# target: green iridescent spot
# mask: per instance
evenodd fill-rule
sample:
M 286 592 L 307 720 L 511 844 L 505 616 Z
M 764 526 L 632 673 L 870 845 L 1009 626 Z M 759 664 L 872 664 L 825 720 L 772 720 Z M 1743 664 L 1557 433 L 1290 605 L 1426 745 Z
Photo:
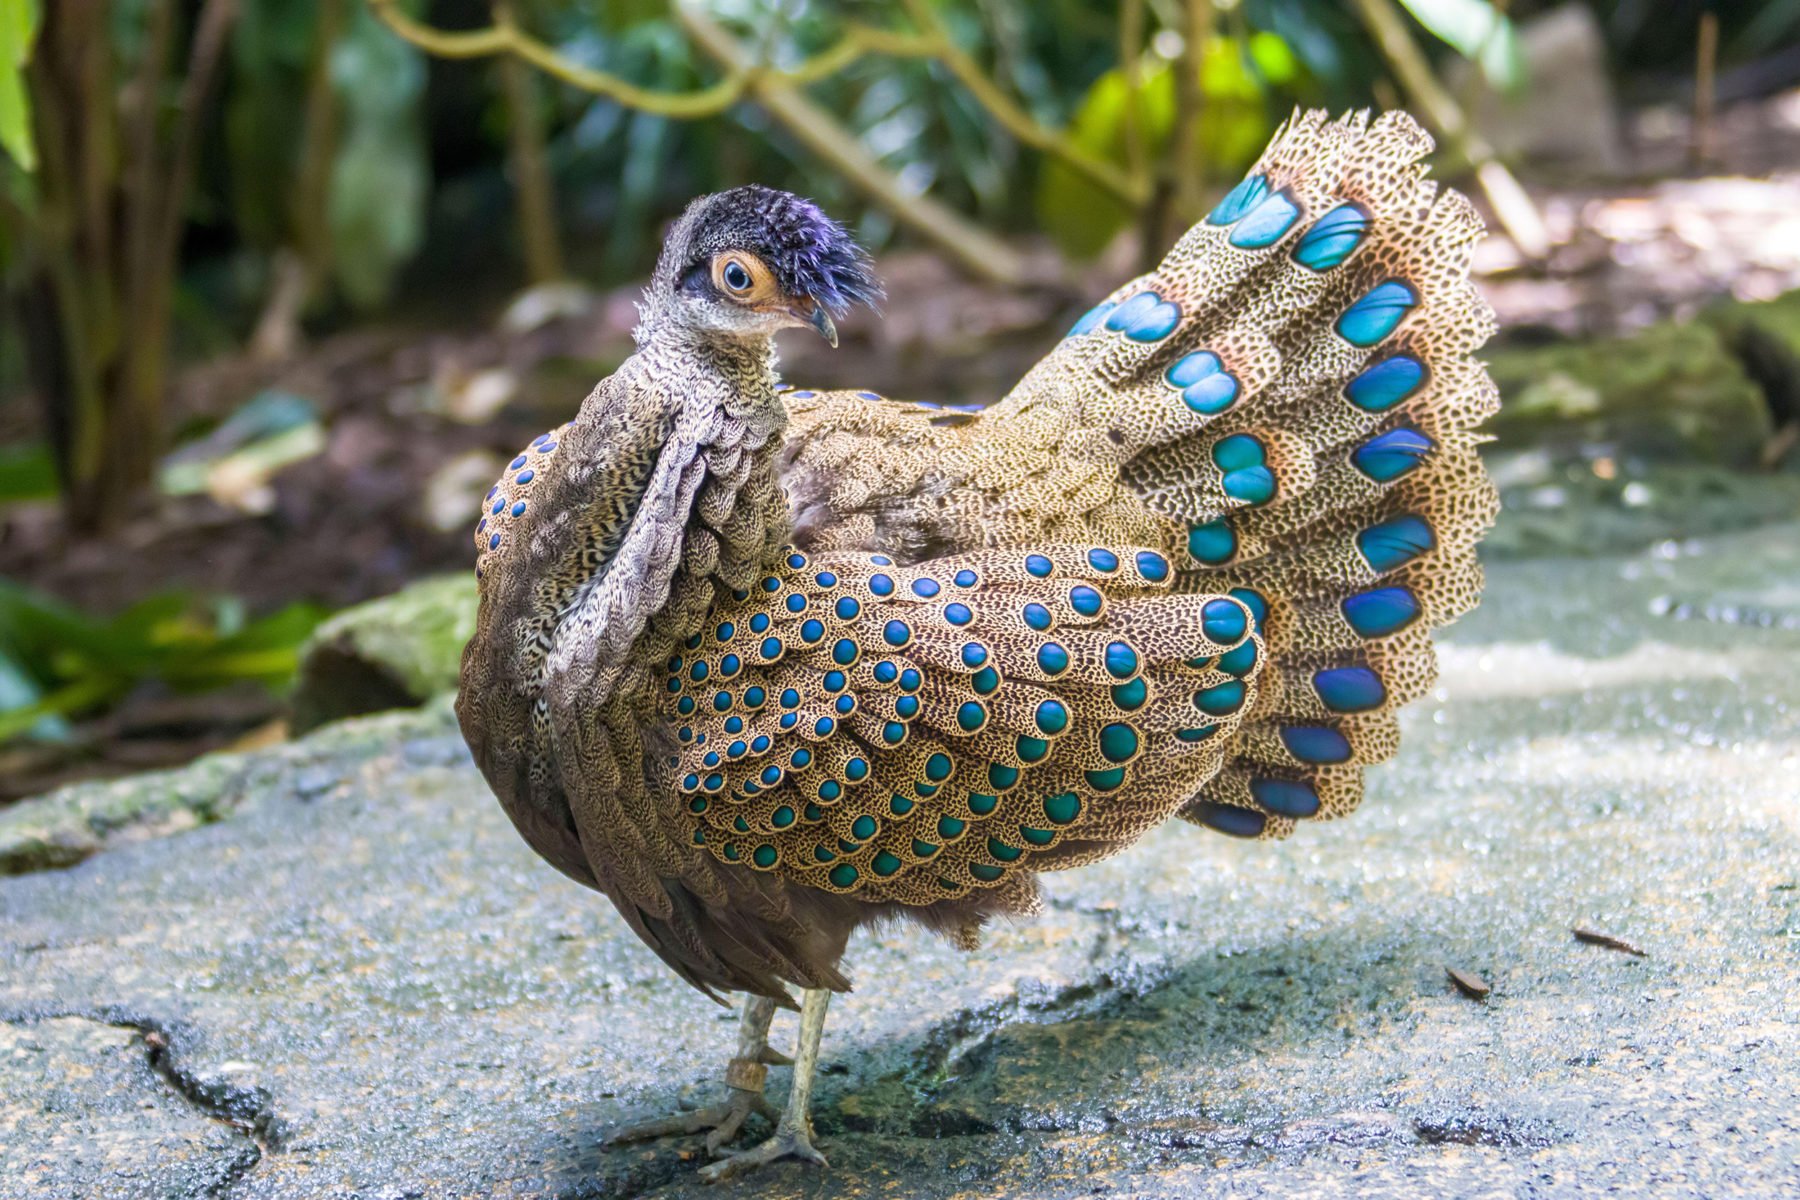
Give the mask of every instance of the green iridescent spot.
M 705 831 L 701 829 L 695 829 L 693 836 L 693 844 L 698 845 L 704 845 L 706 840 Z
M 772 845 L 765 843 L 755 848 L 751 859 L 757 867 L 766 869 L 771 868 L 776 864 L 778 857 L 776 850 Z
M 1067 650 L 1057 643 L 1049 642 L 1040 647 L 1037 654 L 1037 661 L 1040 668 L 1046 675 L 1054 676 L 1063 673 L 1069 666 L 1069 656 Z
M 1203 741 L 1211 737 L 1217 732 L 1218 726 L 1210 725 L 1198 728 L 1182 729 L 1176 731 L 1177 738 L 1186 743 L 1195 743 Z
M 931 785 L 915 781 L 913 785 L 913 789 L 916 795 L 920 798 L 928 799 L 935 795 L 940 787 L 936 785 Z
M 950 816 L 943 816 L 938 820 L 937 829 L 938 835 L 947 841 L 956 839 L 962 835 L 966 828 L 966 822 Z
M 1104 655 L 1106 669 L 1115 679 L 1126 680 L 1133 676 L 1138 670 L 1138 655 L 1131 646 L 1123 642 L 1112 642 L 1106 648 Z
M 985 882 L 995 882 L 1002 878 L 1004 872 L 1002 868 L 985 864 L 971 864 L 969 868 L 970 874 L 978 880 Z
M 936 854 L 941 847 L 936 844 L 925 842 L 915 838 L 912 843 L 912 851 L 917 858 L 928 858 Z
M 967 798 L 967 804 L 972 813 L 978 816 L 983 816 L 992 812 L 998 804 L 998 797 L 991 794 L 970 792 Z
M 1021 836 L 1030 844 L 1044 847 L 1054 841 L 1055 835 L 1053 831 L 1035 828 L 1023 825 L 1019 827 Z
M 887 851 L 880 851 L 874 857 L 871 862 L 872 869 L 876 875 L 884 877 L 893 875 L 902 864 L 898 857 Z
M 1205 689 L 1195 694 L 1193 701 L 1196 708 L 1212 715 L 1227 715 L 1236 711 L 1243 704 L 1245 697 L 1245 685 L 1239 681 L 1232 681 Z
M 1192 528 L 1188 534 L 1187 549 L 1194 560 L 1207 565 L 1218 565 L 1228 561 L 1236 553 L 1237 543 L 1235 534 L 1226 520 L 1221 518 Z
M 1100 749 L 1103 756 L 1109 761 L 1115 763 L 1126 763 L 1138 752 L 1139 739 L 1136 731 L 1130 724 L 1114 723 L 1103 727 L 1100 736 Z
M 739 861 L 741 856 L 739 849 L 735 843 L 727 843 L 723 848 L 723 854 L 726 859 L 733 862 Z
M 994 838 L 989 838 L 987 842 L 987 850 L 992 857 L 1003 862 L 1009 862 L 1017 860 L 1023 853 L 1022 848 L 1013 846 Z
M 814 847 L 814 856 L 819 863 L 828 863 L 832 862 L 837 858 L 836 854 L 821 844 Z
M 1126 773 L 1124 767 L 1116 767 L 1101 771 L 1085 771 L 1084 777 L 1089 786 L 1098 791 L 1111 791 L 1121 786 L 1124 781 Z
M 982 669 L 971 678 L 971 684 L 977 694 L 985 696 L 991 694 L 1000 687 L 1001 680 L 999 673 L 990 665 Z
M 940 782 L 949 777 L 952 770 L 952 762 L 948 755 L 939 752 L 931 755 L 925 766 L 925 773 L 928 779 L 934 782 Z
M 859 873 L 853 865 L 847 863 L 834 866 L 828 876 L 831 883 L 835 886 L 841 888 L 849 888 L 854 885 L 859 877 Z
M 733 828 L 739 832 L 746 833 L 751 832 L 744 816 L 740 815 L 733 819 Z
M 706 812 L 710 802 L 704 797 L 695 797 L 690 801 L 689 806 L 691 812 L 697 815 Z
M 1241 677 L 1248 674 L 1255 667 L 1257 659 L 1257 649 L 1255 643 L 1247 640 L 1235 649 L 1217 658 L 1217 667 L 1229 674 Z
M 1115 685 L 1110 689 L 1111 700 L 1115 707 L 1127 712 L 1134 711 L 1142 706 L 1147 698 L 1147 683 L 1140 677 L 1127 683 Z
M 988 783 L 997 790 L 1004 791 L 1014 786 L 1019 778 L 1019 769 L 1006 764 L 994 763 L 989 765 L 988 772 Z
M 789 806 L 784 805 L 777 808 L 771 816 L 772 825 L 776 828 L 785 828 L 793 824 L 795 817 L 794 810 Z
M 878 823 L 872 815 L 864 814 L 856 818 L 851 827 L 852 836 L 859 840 L 865 841 L 874 836 L 878 827 Z
M 915 806 L 912 800 L 895 793 L 890 800 L 890 810 L 894 816 L 904 817 L 909 814 Z
M 1076 819 L 1081 809 L 1081 801 L 1075 792 L 1066 792 L 1047 797 L 1043 802 L 1043 807 L 1047 817 L 1055 824 L 1068 824 Z
M 1015 749 L 1021 760 L 1027 763 L 1034 763 L 1044 758 L 1048 752 L 1049 744 L 1046 740 L 1027 736 L 1021 736 L 1017 739 Z
M 809 802 L 802 811 L 802 818 L 809 823 L 816 823 L 824 819 L 824 811 L 817 804 Z
M 1035 723 L 1041 732 L 1052 735 L 1060 733 L 1066 728 L 1068 721 L 1067 709 L 1061 702 L 1054 700 L 1045 700 L 1039 704 L 1035 714 Z
M 959 706 L 957 717 L 959 728 L 966 732 L 976 732 L 986 724 L 988 716 L 986 708 L 979 702 L 971 700 Z

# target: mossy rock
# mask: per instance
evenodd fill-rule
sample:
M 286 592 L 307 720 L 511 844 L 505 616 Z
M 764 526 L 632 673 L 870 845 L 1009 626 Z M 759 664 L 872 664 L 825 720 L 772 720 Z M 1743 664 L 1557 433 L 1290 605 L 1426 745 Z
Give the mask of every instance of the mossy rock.
M 1767 401 L 1730 346 L 1726 332 L 1732 320 L 1764 306 L 1733 305 L 1721 310 L 1716 321 L 1658 324 L 1629 337 L 1536 347 L 1497 347 L 1485 355 L 1503 398 L 1502 410 L 1488 426 L 1504 447 L 1558 450 L 1601 443 L 1623 453 L 1671 461 L 1695 461 L 1732 466 L 1755 464 L 1772 431 Z
M 415 705 L 455 688 L 462 649 L 474 632 L 477 603 L 476 582 L 471 572 L 423 580 L 389 596 L 349 608 L 319 626 L 303 649 L 293 704 L 293 727 L 296 734 L 345 717 Z

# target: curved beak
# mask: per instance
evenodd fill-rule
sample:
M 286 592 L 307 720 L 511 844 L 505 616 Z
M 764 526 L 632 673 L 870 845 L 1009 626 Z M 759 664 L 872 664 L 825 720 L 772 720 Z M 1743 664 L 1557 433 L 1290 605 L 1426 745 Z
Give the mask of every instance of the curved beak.
M 834 323 L 828 312 L 821 306 L 814 302 L 809 313 L 796 314 L 809 324 L 835 349 L 839 344 L 837 331 Z

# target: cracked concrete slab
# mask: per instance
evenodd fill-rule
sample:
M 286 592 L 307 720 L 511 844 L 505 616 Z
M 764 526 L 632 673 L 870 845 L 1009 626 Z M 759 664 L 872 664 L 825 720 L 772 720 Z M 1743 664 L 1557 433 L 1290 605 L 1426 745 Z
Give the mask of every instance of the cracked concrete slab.
M 833 1007 L 817 1116 L 829 1173 L 792 1165 L 710 1192 L 693 1181 L 698 1139 L 608 1150 L 598 1140 L 610 1125 L 708 1099 L 732 1041 L 733 1017 L 676 983 L 603 904 L 539 863 L 518 840 L 468 764 L 444 707 L 357 724 L 338 750 L 255 758 L 258 781 L 214 824 L 106 849 L 74 867 L 0 881 L 0 1198 L 137 1194 L 255 1197 L 623 1196 L 1566 1195 L 1620 1191 L 1699 1196 L 1800 1194 L 1800 666 L 1800 529 L 1789 526 L 1621 558 L 1502 564 L 1482 610 L 1455 630 L 1438 693 L 1409 714 L 1402 757 L 1374 772 L 1362 812 L 1276 844 L 1244 844 L 1174 825 L 1112 861 L 1051 879 L 1049 912 L 965 956 L 910 930 L 889 930 L 852 947 L 858 993 Z M 146 1192 L 115 1190 L 131 1105 L 150 1101 L 140 1140 Z M 138 1034 L 55 1013 L 126 1014 L 169 1041 L 158 1069 Z M 1643 958 L 1574 939 L 1577 924 L 1630 940 Z M 1456 991 L 1445 968 L 1474 972 L 1492 987 L 1484 1002 Z

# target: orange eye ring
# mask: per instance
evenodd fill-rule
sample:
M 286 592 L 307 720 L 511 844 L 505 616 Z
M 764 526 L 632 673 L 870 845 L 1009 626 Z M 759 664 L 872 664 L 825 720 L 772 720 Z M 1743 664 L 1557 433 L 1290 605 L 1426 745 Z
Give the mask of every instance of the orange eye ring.
M 754 308 L 779 302 L 780 294 L 772 271 L 759 257 L 744 250 L 727 250 L 714 255 L 710 267 L 712 282 L 719 293 L 739 304 Z

